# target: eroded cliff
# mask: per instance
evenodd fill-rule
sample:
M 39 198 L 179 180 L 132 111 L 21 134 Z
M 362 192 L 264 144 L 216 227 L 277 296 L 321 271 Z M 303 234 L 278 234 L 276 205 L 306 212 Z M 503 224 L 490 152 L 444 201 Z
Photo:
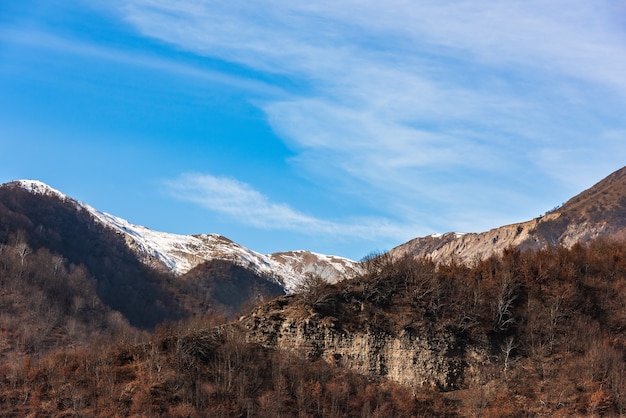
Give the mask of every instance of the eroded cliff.
M 488 341 L 472 341 L 461 327 L 407 326 L 397 331 L 366 323 L 352 326 L 333 316 L 326 316 L 290 303 L 293 299 L 285 296 L 263 306 L 247 316 L 241 318 L 240 323 L 245 327 L 249 340 L 265 346 L 298 353 L 304 357 L 311 359 L 321 358 L 328 362 L 374 378 L 387 378 L 410 387 L 432 386 L 442 390 L 453 390 L 467 385 L 477 378 L 475 371 L 498 359 L 490 354 Z

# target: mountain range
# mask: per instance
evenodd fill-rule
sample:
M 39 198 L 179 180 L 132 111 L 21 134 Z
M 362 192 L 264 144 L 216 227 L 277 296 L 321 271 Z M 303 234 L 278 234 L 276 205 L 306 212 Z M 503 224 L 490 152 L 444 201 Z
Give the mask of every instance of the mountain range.
M 23 180 L 0 185 L 0 409 L 10 416 L 235 416 L 614 416 L 626 414 L 626 310 L 626 171 L 625 167 L 560 206 L 535 219 L 478 233 L 449 233 L 416 238 L 385 253 L 370 255 L 360 262 L 303 251 L 261 255 L 215 233 L 186 236 L 154 231 L 92 208 L 38 181 Z
M 62 205 L 71 212 L 82 215 L 71 222 L 96 223 L 120 237 L 129 251 L 140 263 L 152 270 L 181 277 L 206 262 L 219 262 L 234 265 L 258 277 L 263 281 L 277 285 L 286 293 L 294 292 L 308 275 L 320 276 L 330 284 L 362 273 L 361 263 L 342 257 L 320 254 L 304 250 L 287 251 L 270 254 L 262 254 L 244 247 L 221 235 L 213 234 L 182 235 L 152 230 L 146 227 L 132 224 L 124 219 L 98 210 L 85 203 L 76 200 L 46 184 L 35 180 L 20 180 L 0 185 L 0 203 L 14 202 L 13 209 L 20 213 L 20 208 L 31 207 L 20 216 L 32 216 L 31 222 L 46 227 L 46 220 L 32 211 L 32 207 Z M 389 254 L 394 257 L 408 255 L 418 258 L 428 258 L 438 263 L 453 261 L 464 263 L 475 262 L 510 247 L 536 250 L 552 245 L 567 247 L 599 237 L 622 239 L 626 238 L 626 166 L 610 175 L 589 189 L 572 198 L 562 205 L 532 220 L 499 227 L 488 231 L 467 233 L 451 232 L 415 238 L 392 249 Z M 7 219 L 2 219 L 7 236 L 11 228 Z M 30 202 L 15 206 L 15 202 L 27 196 Z M 61 241 L 69 241 L 72 237 L 61 237 Z M 58 233 L 63 234 L 63 227 Z
M 269 254 L 261 254 L 240 245 L 223 236 L 215 234 L 180 235 L 152 230 L 143 226 L 135 225 L 122 218 L 103 212 L 72 198 L 44 183 L 34 180 L 20 180 L 0 185 L 0 189 L 7 191 L 23 190 L 35 197 L 47 197 L 66 204 L 119 235 L 138 260 L 148 267 L 181 276 L 203 263 L 215 260 L 227 261 L 268 279 L 279 285 L 287 292 L 293 292 L 307 275 L 317 275 L 332 283 L 345 278 L 353 277 L 362 271 L 358 262 L 337 256 L 320 254 L 304 250 L 288 251 Z M 451 232 L 415 238 L 392 249 L 389 253 L 394 256 L 411 255 L 415 257 L 427 257 L 437 262 L 446 262 L 453 259 L 465 263 L 481 259 L 510 247 L 525 249 L 539 249 L 551 245 L 570 247 L 577 242 L 584 242 L 600 236 L 619 239 L 626 238 L 626 167 L 613 173 L 589 189 L 572 198 L 564 204 L 532 220 L 500 227 L 484 232 L 463 233 Z
M 278 284 L 287 292 L 293 292 L 307 274 L 319 275 L 329 282 L 335 282 L 340 279 L 353 276 L 359 272 L 358 263 L 346 258 L 330 255 L 325 255 L 303 250 L 279 252 L 265 255 L 246 248 L 221 235 L 215 234 L 182 235 L 152 230 L 143 226 L 134 225 L 124 219 L 98 210 L 82 202 L 77 201 L 44 183 L 33 180 L 21 180 L 5 184 L 0 187 L 10 190 L 21 189 L 29 192 L 34 196 L 47 196 L 69 204 L 78 211 L 87 213 L 90 218 L 120 235 L 133 254 L 143 263 L 151 268 L 181 276 L 203 263 L 215 260 L 227 261 L 249 270 Z

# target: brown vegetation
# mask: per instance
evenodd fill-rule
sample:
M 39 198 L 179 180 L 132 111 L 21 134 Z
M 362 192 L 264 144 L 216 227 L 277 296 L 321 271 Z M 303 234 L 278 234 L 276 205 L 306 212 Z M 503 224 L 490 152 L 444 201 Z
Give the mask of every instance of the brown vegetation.
M 122 342 L 79 346 L 42 355 L 37 345 L 21 343 L 24 355 L 18 360 L 5 357 L 0 375 L 0 408 L 6 416 L 127 416 L 414 416 L 458 415 L 467 416 L 527 416 L 618 415 L 626 413 L 625 351 L 626 347 L 626 244 L 596 241 L 570 249 L 552 248 L 537 252 L 508 250 L 500 257 L 492 257 L 469 266 L 454 263 L 438 267 L 428 260 L 393 259 L 386 254 L 366 259 L 367 273 L 361 277 L 332 286 L 310 279 L 308 293 L 282 302 L 328 317 L 347 330 L 368 327 L 394 332 L 410 327 L 455 328 L 469 345 L 481 340 L 490 343 L 493 362 L 459 383 L 457 390 L 442 392 L 431 387 L 407 389 L 383 379 L 372 380 L 320 360 L 306 360 L 291 353 L 277 351 L 246 342 L 246 335 L 238 326 L 207 317 L 171 327 L 161 327 L 145 342 Z M 92 318 L 107 318 L 107 309 L 78 302 L 86 318 L 73 326 L 92 329 Z M 47 264 L 46 276 L 80 274 L 80 269 L 57 261 L 62 265 Z M 13 251 L 13 268 L 22 268 L 19 246 L 4 246 L 1 251 Z M 25 266 L 38 264 L 37 259 L 52 260 L 39 251 L 26 255 Z M 49 330 L 61 329 L 64 312 L 45 316 L 56 320 Z M 35 277 L 35 273 L 25 268 L 21 277 Z M 9 332 L 7 340 L 27 341 Z M 94 290 L 84 289 L 81 297 L 88 298 Z M 7 287 L 19 294 L 18 283 Z M 48 291 L 54 294 L 56 286 L 52 280 Z M 92 312 L 98 307 L 104 315 Z
M 387 254 L 368 257 L 364 262 L 366 272 L 363 276 L 331 286 L 311 280 L 307 292 L 295 298 L 283 298 L 256 311 L 252 323 L 261 318 L 278 318 L 284 324 L 330 324 L 338 334 L 351 335 L 362 332 L 394 338 L 409 333 L 416 336 L 440 336 L 453 334 L 459 343 L 458 354 L 452 351 L 448 354 L 463 360 L 463 353 L 474 347 L 486 347 L 489 360 L 481 368 L 464 368 L 445 388 L 445 398 L 455 402 L 458 413 L 469 416 L 538 416 L 626 415 L 626 308 L 626 243 L 597 240 L 571 249 L 552 247 L 536 252 L 507 249 L 502 255 L 476 261 L 469 266 L 453 262 L 439 266 L 427 259 L 394 258 Z M 373 370 L 370 375 L 385 375 L 384 371 Z
M 3 322 L 6 338 L 21 346 L 22 357 L 4 355 L 0 376 L 0 408 L 6 416 L 236 416 L 430 416 L 446 415 L 479 416 L 527 416 L 618 415 L 626 413 L 625 351 L 626 347 L 626 243 L 596 241 L 570 249 L 552 248 L 537 252 L 511 250 L 469 266 L 454 263 L 438 266 L 428 260 L 394 259 L 385 254 L 365 260 L 366 273 L 361 277 L 331 286 L 311 279 L 306 293 L 279 302 L 332 319 L 334 325 L 346 329 L 379 329 L 391 334 L 413 327 L 455 330 L 467 344 L 487 343 L 491 348 L 492 361 L 481 369 L 461 377 L 455 390 L 443 392 L 432 387 L 405 388 L 384 379 L 369 379 L 319 359 L 307 360 L 293 353 L 277 351 L 246 342 L 246 335 L 237 324 L 224 324 L 212 316 L 158 329 L 146 342 L 121 337 L 106 326 L 109 313 L 103 305 L 93 306 L 79 301 L 93 295 L 93 289 L 83 288 L 73 299 L 73 309 L 83 309 L 82 319 L 70 326 L 60 307 L 48 307 L 45 316 L 53 321 L 44 337 L 71 341 L 70 328 L 92 329 L 98 323 L 100 332 L 118 336 L 118 342 L 79 345 L 46 354 L 36 342 L 27 343 Z M 72 274 L 81 275 L 81 269 L 49 256 L 41 249 L 25 256 L 23 272 L 19 245 L 4 245 L 2 251 L 12 253 L 13 263 L 4 262 L 5 277 L 24 277 L 6 287 L 3 313 L 6 317 L 19 303 L 31 303 L 20 288 L 36 277 L 35 264 L 51 282 L 44 294 L 64 295 L 65 291 L 54 280 L 55 275 L 66 274 L 63 286 L 71 286 Z
M 123 336 L 139 336 L 140 332 L 132 327 L 122 315 L 103 304 L 97 293 L 95 281 L 84 267 L 75 265 L 43 248 L 34 251 L 21 240 L 11 244 L 0 244 L 0 335 L 2 342 L 0 349 L 0 360 L 13 363 L 20 362 L 27 356 L 37 358 L 58 347 L 81 346 L 97 340 Z
M 390 337 L 408 332 L 425 336 L 454 334 L 460 352 L 471 346 L 488 347 L 489 361 L 479 368 L 461 371 L 448 386 L 403 387 L 380 377 L 359 375 L 336 364 L 252 344 L 240 323 L 226 323 L 215 315 L 181 320 L 205 310 L 234 312 L 231 303 L 243 301 L 233 287 L 261 284 L 247 273 L 225 264 L 207 264 L 180 281 L 141 266 L 114 234 L 97 226 L 68 206 L 5 192 L 0 203 L 0 410 L 2 416 L 272 416 L 365 416 L 625 416 L 626 410 L 626 243 L 597 240 L 569 248 L 551 247 L 536 251 L 507 248 L 502 254 L 464 264 L 453 261 L 438 265 L 431 260 L 376 254 L 364 260 L 365 274 L 332 286 L 313 276 L 304 282 L 299 295 L 276 299 L 253 313 L 259 321 L 269 322 L 274 309 L 300 323 L 317 316 L 320 324 L 349 333 L 367 332 Z M 175 324 L 145 332 L 163 320 Z M 272 289 L 256 289 L 248 295 L 269 294 Z
M 338 369 L 322 362 L 310 362 L 289 354 L 265 349 L 245 342 L 244 335 L 235 326 L 217 326 L 212 318 L 174 328 L 161 327 L 148 342 L 140 344 L 119 344 L 102 349 L 94 347 L 60 352 L 35 361 L 28 359 L 18 366 L 3 365 L 0 382 L 0 408 L 5 416 L 85 416 L 108 417 L 116 416 L 221 417 L 257 416 L 262 417 L 386 417 L 437 416 L 450 414 L 451 410 L 439 394 L 433 392 L 415 397 L 407 389 L 388 382 L 373 382 L 346 370 Z

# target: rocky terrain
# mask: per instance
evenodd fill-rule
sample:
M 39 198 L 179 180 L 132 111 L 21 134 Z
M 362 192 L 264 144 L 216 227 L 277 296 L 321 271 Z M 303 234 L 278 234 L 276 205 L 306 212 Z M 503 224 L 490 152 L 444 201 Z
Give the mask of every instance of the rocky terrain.
M 541 250 L 505 249 L 502 254 L 475 261 L 471 267 L 456 263 L 437 263 L 408 255 L 400 258 L 383 255 L 371 260 L 364 275 L 331 286 L 323 282 L 313 283 L 301 294 L 281 297 L 260 306 L 238 321 L 248 341 L 268 348 L 297 354 L 312 361 L 323 360 L 328 364 L 358 372 L 373 380 L 387 379 L 409 388 L 416 394 L 430 388 L 444 394 L 444 398 L 455 402 L 462 416 L 514 416 L 521 411 L 536 416 L 618 415 L 626 413 L 625 346 L 624 331 L 626 324 L 622 301 L 625 296 L 624 243 L 596 239 L 570 248 L 551 247 Z
M 251 315 L 240 320 L 246 329 L 249 340 L 266 346 L 297 353 L 310 360 L 322 359 L 331 364 L 344 367 L 370 377 L 384 377 L 412 388 L 431 386 L 447 391 L 458 389 L 470 379 L 470 370 L 475 370 L 490 362 L 489 349 L 483 345 L 468 345 L 462 334 L 453 329 L 433 330 L 426 327 L 409 327 L 397 333 L 381 328 L 370 327 L 366 322 L 360 329 L 349 329 L 342 327 L 340 318 L 315 314 L 303 316 L 297 305 L 290 304 L 288 299 L 278 299 L 258 309 Z
M 561 206 L 540 217 L 524 222 L 504 226 L 480 233 L 448 233 L 417 238 L 391 249 L 391 253 L 396 256 L 410 254 L 416 257 L 429 257 L 438 262 L 447 262 L 453 259 L 462 262 L 472 262 L 501 252 L 508 247 L 537 250 L 550 245 L 570 247 L 579 242 L 584 242 L 599 237 L 622 239 L 626 238 L 626 168 L 622 168 L 587 190 L 574 197 Z

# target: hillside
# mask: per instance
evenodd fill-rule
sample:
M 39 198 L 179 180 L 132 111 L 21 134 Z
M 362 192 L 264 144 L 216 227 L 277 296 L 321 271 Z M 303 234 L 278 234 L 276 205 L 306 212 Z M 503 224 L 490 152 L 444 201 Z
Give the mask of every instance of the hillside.
M 578 242 L 584 242 L 597 237 L 621 239 L 626 238 L 626 166 L 610 175 L 592 187 L 569 200 L 562 206 L 542 216 L 529 221 L 504 226 L 480 233 L 448 233 L 417 238 L 400 245 L 389 251 L 395 256 L 410 254 L 416 257 L 429 257 L 438 262 L 446 262 L 453 259 L 463 262 L 473 262 L 493 254 L 498 254 L 508 247 L 524 249 L 540 249 L 550 245 L 570 247 Z
M 320 275 L 330 282 L 355 275 L 359 268 L 358 263 L 344 258 L 313 253 L 308 251 L 294 251 L 265 255 L 252 251 L 218 234 L 180 235 L 155 231 L 131 223 L 121 218 L 99 211 L 84 203 L 77 201 L 41 182 L 28 180 L 23 180 L 0 185 L 0 244 L 25 245 L 30 253 L 44 249 L 76 266 L 83 266 L 95 282 L 98 296 L 105 305 L 119 312 L 135 326 L 151 327 L 165 320 L 173 320 L 191 315 L 204 314 L 209 307 L 233 315 L 250 299 L 279 294 L 296 289 L 303 278 L 311 274 Z
M 148 250 L 182 249 L 179 256 L 193 249 L 180 243 L 193 241 L 143 229 L 114 217 L 114 228 L 77 202 L 47 188 L 34 191 L 23 185 L 0 186 L 0 410 L 6 416 L 117 416 L 230 417 L 253 416 L 373 417 L 452 416 L 515 417 L 624 416 L 626 412 L 626 242 L 624 238 L 626 176 L 624 168 L 545 216 L 480 234 L 447 234 L 413 240 L 414 249 L 369 256 L 359 266 L 360 271 L 330 284 L 323 261 L 339 272 L 342 259 L 296 251 L 263 256 L 300 275 L 296 292 L 286 294 L 280 273 L 261 275 L 255 257 L 242 264 L 240 256 L 255 254 L 220 236 L 205 236 L 207 248 L 224 248 L 237 257 L 212 258 L 178 274 L 149 266 L 129 242 L 143 244 L 159 241 Z M 153 256 L 177 255 L 171 250 Z
M 85 212 L 96 222 L 120 235 L 134 256 L 145 265 L 153 269 L 179 276 L 188 272 L 202 263 L 215 260 L 227 261 L 245 268 L 282 286 L 285 291 L 293 291 L 307 274 L 315 274 L 320 275 L 330 282 L 335 282 L 347 276 L 354 276 L 359 270 L 358 263 L 342 257 L 325 255 L 303 250 L 264 255 L 244 247 L 221 235 L 213 234 L 180 235 L 171 233 L 155 231 L 145 227 L 132 224 L 126 220 L 98 210 L 84 203 L 79 202 L 41 182 L 30 180 L 23 180 L 5 184 L 0 187 L 9 190 L 26 190 L 34 196 L 46 197 L 58 200 L 80 212 Z
M 218 416 L 223 417 L 260 416 L 378 417 L 449 416 L 516 417 L 620 416 L 626 413 L 626 318 L 622 304 L 626 296 L 626 244 L 594 240 L 584 245 L 577 244 L 570 249 L 552 247 L 538 252 L 509 250 L 468 267 L 457 264 L 436 264 L 427 260 L 383 256 L 367 260 L 366 274 L 331 285 L 320 279 L 307 282 L 305 293 L 280 297 L 261 305 L 236 322 L 222 323 L 209 316 L 158 329 L 146 341 L 111 340 L 15 362 L 0 363 L 0 409 L 9 416 L 131 416 L 138 415 L 184 417 Z
M 50 258 L 58 257 L 66 267 L 76 266 L 85 270 L 87 280 L 91 280 L 99 301 L 114 311 L 120 312 L 132 325 L 143 328 L 153 326 L 167 319 L 180 319 L 186 314 L 176 301 L 176 295 L 168 285 L 169 276 L 156 271 L 139 262 L 120 236 L 94 219 L 89 212 L 78 207 L 71 201 L 62 199 L 54 194 L 35 194 L 21 187 L 1 186 L 0 191 L 0 243 L 6 247 L 5 257 L 9 257 L 17 251 L 21 254 L 20 266 L 28 267 L 40 252 L 47 252 Z
M 54 417 L 86 416 L 91 417 L 177 417 L 181 418 L 220 417 L 287 417 L 300 416 L 323 417 L 416 417 L 455 416 L 452 407 L 434 391 L 416 398 L 410 390 L 392 382 L 374 381 L 351 371 L 334 367 L 322 361 L 311 362 L 289 352 L 280 352 L 247 342 L 241 330 L 221 325 L 210 318 L 179 325 L 174 328 L 161 328 L 145 342 L 108 344 L 49 355 L 41 360 L 12 365 L 0 363 L 0 409 L 2 416 L 13 417 L 31 416 Z
M 356 263 L 342 258 L 298 251 L 265 256 L 247 249 L 220 235 L 183 236 L 153 231 L 99 211 L 40 182 L 32 181 L 19 181 L 0 186 L 0 323 L 0 337 L 4 338 L 0 350 L 0 357 L 19 357 L 35 352 L 42 353 L 69 345 L 80 346 L 91 340 L 117 333 L 134 334 L 141 330 L 151 329 L 163 322 L 204 315 L 210 312 L 231 317 L 252 304 L 285 293 L 285 289 L 294 289 L 302 278 L 311 273 L 323 275 L 327 280 L 336 281 L 340 275 L 353 274 Z
M 576 244 L 571 249 L 552 247 L 537 251 L 511 249 L 477 262 L 470 267 L 452 262 L 440 264 L 410 256 L 396 258 L 384 255 L 367 260 L 367 274 L 332 286 L 322 282 L 314 283 L 301 295 L 279 298 L 258 308 L 240 320 L 249 340 L 269 348 L 298 353 L 311 361 L 322 359 L 328 363 L 355 371 L 372 379 L 385 378 L 411 388 L 416 394 L 432 387 L 455 405 L 459 414 L 465 416 L 610 416 L 626 414 L 626 314 L 622 306 L 626 297 L 626 243 L 593 240 L 586 244 Z

